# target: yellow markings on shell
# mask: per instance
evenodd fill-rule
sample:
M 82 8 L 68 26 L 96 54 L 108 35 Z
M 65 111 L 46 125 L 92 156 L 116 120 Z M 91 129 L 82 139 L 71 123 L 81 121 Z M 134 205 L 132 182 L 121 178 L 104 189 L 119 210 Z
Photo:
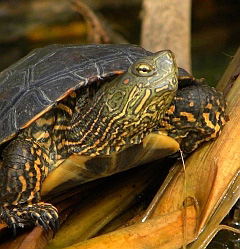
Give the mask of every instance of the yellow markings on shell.
M 221 128 L 219 124 L 218 123 L 215 127 L 215 131 L 212 135 L 211 133 L 211 138 L 213 138 L 217 137 L 217 136 L 221 130 Z
M 42 152 L 41 149 L 37 149 L 39 150 L 36 150 L 36 154 L 39 156 L 41 156 Z
M 210 103 L 208 103 L 206 107 L 206 108 L 211 109 L 212 109 L 213 105 Z
M 26 171 L 29 171 L 31 166 L 30 165 L 30 164 L 31 163 L 27 162 L 26 161 L 25 166 Z
M 190 107 L 193 107 L 194 106 L 194 102 L 192 100 L 189 104 Z
M 135 114 L 139 113 L 140 110 L 141 112 L 143 105 L 144 105 L 146 101 L 149 97 L 151 95 L 151 91 L 148 89 L 146 89 L 145 94 L 141 101 L 138 105 L 136 109 L 135 110 Z
M 32 155 L 34 154 L 34 150 L 31 146 L 30 151 Z
M 26 191 L 27 187 L 27 183 L 25 178 L 23 176 L 19 176 L 19 179 L 22 185 L 22 191 L 20 192 L 22 192 Z
M 18 165 L 16 163 L 14 166 L 13 164 L 13 169 L 17 170 L 18 169 Z
M 222 116 L 221 115 L 220 119 L 222 123 L 222 125 L 226 124 L 226 121 L 224 117 Z
M 216 112 L 215 114 L 216 120 L 219 120 L 220 112 Z
M 22 150 L 24 158 L 25 157 L 27 157 L 28 152 L 27 151 L 24 147 Z
M 170 106 L 170 108 L 165 112 L 168 114 L 173 114 L 175 110 L 175 105 L 174 105 Z
M 27 204 L 32 204 L 32 200 L 34 199 L 34 196 L 37 191 L 35 190 L 31 191 L 31 192 L 29 196 L 27 202 L 29 203 Z
M 183 116 L 187 117 L 187 120 L 190 122 L 196 122 L 196 120 L 193 114 L 188 112 L 180 112 L 180 115 Z
M 172 122 L 177 122 L 181 121 L 181 118 L 178 118 L 176 117 L 172 119 L 174 121 Z
M 209 118 L 209 113 L 203 113 L 204 121 L 206 122 L 207 126 L 213 129 L 215 129 L 215 127 L 212 123 Z
M 41 175 L 40 168 L 38 167 L 39 166 L 34 163 L 34 168 L 36 173 L 36 177 L 37 181 L 36 180 L 35 190 L 36 192 L 40 191 L 41 177 Z
M 39 158 L 37 158 L 34 162 L 34 164 L 39 165 L 41 165 L 41 162 Z

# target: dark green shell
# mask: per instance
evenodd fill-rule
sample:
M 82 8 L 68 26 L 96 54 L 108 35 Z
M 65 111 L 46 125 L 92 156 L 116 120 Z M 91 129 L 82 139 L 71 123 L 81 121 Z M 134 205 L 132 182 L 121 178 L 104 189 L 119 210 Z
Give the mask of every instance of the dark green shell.
M 0 75 L 0 143 L 8 140 L 20 129 L 25 127 L 34 119 L 46 111 L 71 92 L 95 81 L 100 81 L 109 77 L 123 73 L 134 62 L 139 58 L 147 56 L 151 53 L 138 46 L 132 45 L 51 45 L 46 47 L 34 50 L 26 56 L 5 70 Z

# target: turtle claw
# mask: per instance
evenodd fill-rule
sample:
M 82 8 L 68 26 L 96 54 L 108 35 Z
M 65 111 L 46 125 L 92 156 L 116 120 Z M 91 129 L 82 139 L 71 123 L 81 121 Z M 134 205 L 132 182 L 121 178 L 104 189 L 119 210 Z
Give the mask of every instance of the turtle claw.
M 10 211 L 11 210 L 6 207 L 2 207 L 0 210 L 1 211 L 0 214 L 0 219 L 2 219 L 8 226 L 12 231 L 12 232 L 14 239 L 17 237 L 17 227 L 18 227 L 17 223 L 16 218 Z
M 59 219 L 54 219 L 53 216 L 48 213 L 48 214 L 45 215 L 45 219 L 48 221 L 48 227 L 50 227 L 50 229 L 51 229 L 53 233 L 53 237 L 54 237 L 59 227 Z
M 37 219 L 37 223 L 42 227 L 46 234 L 48 234 L 49 230 L 49 228 L 45 221 L 40 217 Z
M 53 219 L 52 218 L 49 222 L 49 225 L 53 233 L 53 238 L 54 238 L 59 227 L 59 220 L 56 220 L 56 221 Z
M 57 210 L 55 207 L 50 204 L 44 203 L 40 203 L 38 204 L 34 204 L 33 207 L 35 208 L 35 212 L 33 214 L 33 218 L 35 221 L 35 225 L 36 223 L 43 227 L 44 230 L 48 235 L 49 229 L 51 229 L 53 233 L 53 237 L 54 237 L 59 227 L 59 222 Z
M 17 232 L 17 228 L 20 227 L 39 225 L 43 228 L 46 233 L 48 234 L 50 229 L 51 229 L 53 233 L 53 238 L 56 233 L 59 227 L 59 222 L 57 210 L 55 207 L 50 204 L 46 203 L 35 203 L 37 204 L 27 205 L 22 205 L 11 207 L 6 207 L 3 208 L 0 216 L 2 219 L 8 226 L 13 232 L 14 237 L 16 237 Z
M 16 223 L 12 223 L 10 226 L 10 228 L 12 231 L 14 239 L 16 239 L 17 235 L 17 227 Z

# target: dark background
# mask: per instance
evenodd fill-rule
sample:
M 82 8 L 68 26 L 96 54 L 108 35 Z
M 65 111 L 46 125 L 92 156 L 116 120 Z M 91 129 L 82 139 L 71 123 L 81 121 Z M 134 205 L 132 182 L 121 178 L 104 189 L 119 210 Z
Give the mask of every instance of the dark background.
M 0 72 L 35 48 L 55 43 L 88 43 L 87 38 L 87 31 L 85 23 L 82 17 L 71 9 L 70 0 L 0 0 Z M 240 0 L 192 0 L 192 67 L 193 75 L 198 78 L 205 77 L 209 85 L 214 85 L 218 82 L 239 45 L 240 37 Z M 84 2 L 110 26 L 115 31 L 122 35 L 125 39 L 131 43 L 139 44 L 141 25 L 141 0 L 117 0 L 113 1 L 109 0 L 85 0 Z M 181 8 L 181 3 L 179 0 L 179 8 Z

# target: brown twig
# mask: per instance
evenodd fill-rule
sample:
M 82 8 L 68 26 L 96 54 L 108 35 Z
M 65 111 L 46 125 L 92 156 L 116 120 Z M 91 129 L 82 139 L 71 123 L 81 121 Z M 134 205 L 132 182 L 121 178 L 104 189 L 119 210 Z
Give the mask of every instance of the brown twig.
M 89 30 L 88 35 L 88 42 L 91 43 L 112 43 L 125 44 L 129 43 L 122 35 L 114 31 L 113 29 L 105 19 L 92 11 L 89 7 L 84 4 L 79 0 L 72 0 L 72 8 L 77 12 L 81 14 L 86 22 L 88 30 Z
M 88 34 L 88 41 L 91 43 L 110 43 L 110 38 L 107 33 L 103 28 L 99 19 L 93 11 L 87 6 L 80 1 L 76 0 L 73 0 L 72 3 L 72 8 L 77 12 L 81 14 L 86 22 L 89 31 Z

